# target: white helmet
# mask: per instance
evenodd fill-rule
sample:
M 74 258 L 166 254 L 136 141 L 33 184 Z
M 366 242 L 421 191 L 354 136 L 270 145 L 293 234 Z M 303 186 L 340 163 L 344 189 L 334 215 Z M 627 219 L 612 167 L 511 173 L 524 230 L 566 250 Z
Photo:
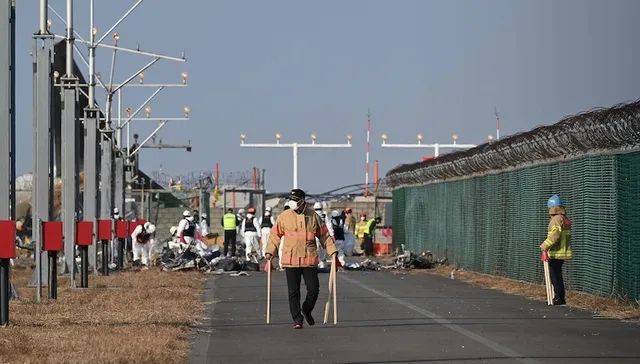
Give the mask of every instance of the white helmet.
M 333 210 L 331 213 L 331 216 L 334 217 L 338 217 L 340 214 L 337 210 Z
M 182 213 L 183 217 L 187 217 L 191 216 L 191 214 L 189 210 L 184 210 L 183 215 Z
M 119 214 L 119 210 L 117 207 L 113 209 L 113 214 Z
M 206 213 L 202 213 L 200 216 L 202 217 L 200 218 L 204 218 L 203 219 L 207 217 Z
M 267 212 L 271 212 L 272 210 L 272 208 L 270 207 L 266 207 L 265 210 Z
M 313 209 L 316 210 L 321 210 L 322 208 L 322 204 L 319 202 L 315 202 L 313 206 Z
M 176 226 L 172 226 L 169 230 L 169 231 L 172 237 L 173 236 L 177 233 L 177 228 Z
M 245 209 L 242 208 L 238 210 L 238 214 L 241 215 L 245 214 Z
M 148 234 L 152 234 L 154 233 L 156 229 L 155 225 L 154 225 L 150 223 L 146 223 L 149 225 L 144 229 L 146 230 Z

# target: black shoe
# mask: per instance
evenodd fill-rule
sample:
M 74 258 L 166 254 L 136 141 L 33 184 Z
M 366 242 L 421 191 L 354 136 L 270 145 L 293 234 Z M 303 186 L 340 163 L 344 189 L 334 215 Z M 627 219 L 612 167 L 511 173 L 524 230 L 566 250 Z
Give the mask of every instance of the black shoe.
M 302 313 L 306 321 L 308 322 L 309 326 L 313 326 L 315 323 L 315 321 L 311 314 L 311 312 L 308 312 L 302 311 Z
M 566 303 L 565 299 L 553 299 L 553 305 L 565 305 Z

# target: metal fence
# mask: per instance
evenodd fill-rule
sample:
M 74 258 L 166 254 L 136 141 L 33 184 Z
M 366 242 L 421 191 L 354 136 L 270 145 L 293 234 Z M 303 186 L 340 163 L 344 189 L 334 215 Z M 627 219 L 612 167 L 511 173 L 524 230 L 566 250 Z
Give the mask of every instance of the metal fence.
M 393 224 L 395 245 L 402 244 L 410 250 L 429 250 L 439 257 L 445 257 L 454 265 L 476 271 L 532 282 L 542 282 L 542 266 L 539 260 L 539 245 L 545 238 L 549 218 L 545 204 L 550 194 L 559 193 L 568 203 L 568 216 L 573 222 L 573 237 L 574 259 L 566 265 L 566 281 L 570 288 L 601 295 L 612 295 L 640 300 L 640 153 L 618 148 L 616 152 L 586 153 L 582 157 L 574 155 L 569 159 L 526 164 L 518 168 L 508 168 L 451 180 L 423 179 L 422 184 L 396 185 L 393 194 Z M 398 169 L 396 172 L 425 175 L 425 171 L 415 171 L 421 167 Z M 640 121 L 636 119 L 633 128 L 640 128 Z M 459 163 L 453 155 L 448 162 Z

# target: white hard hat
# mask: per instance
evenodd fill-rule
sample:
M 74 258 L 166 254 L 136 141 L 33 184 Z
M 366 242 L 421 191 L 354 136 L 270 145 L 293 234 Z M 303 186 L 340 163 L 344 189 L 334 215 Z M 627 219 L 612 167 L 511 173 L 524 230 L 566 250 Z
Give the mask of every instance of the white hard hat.
M 182 213 L 183 217 L 187 217 L 191 216 L 191 214 L 189 210 L 184 210 L 183 215 Z
M 113 213 L 115 214 L 119 214 L 119 210 L 117 207 L 113 209 Z
M 145 230 L 146 230 L 152 225 L 151 222 L 145 222 L 143 226 Z
M 331 213 L 332 217 L 337 217 L 341 214 L 336 210 L 333 210 Z
M 172 236 L 176 234 L 177 232 L 177 228 L 176 226 L 172 226 L 169 230 L 169 231 Z
M 266 206 L 265 211 L 270 212 L 272 211 L 272 208 L 271 207 L 267 207 Z
M 202 218 L 206 218 L 207 217 L 206 213 L 202 213 L 201 216 Z
M 314 210 L 318 210 L 322 209 L 322 204 L 319 202 L 315 202 L 313 206 Z
M 156 228 L 156 226 L 152 224 L 149 223 L 149 225 L 145 230 L 148 232 L 146 233 L 153 234 L 155 232 Z

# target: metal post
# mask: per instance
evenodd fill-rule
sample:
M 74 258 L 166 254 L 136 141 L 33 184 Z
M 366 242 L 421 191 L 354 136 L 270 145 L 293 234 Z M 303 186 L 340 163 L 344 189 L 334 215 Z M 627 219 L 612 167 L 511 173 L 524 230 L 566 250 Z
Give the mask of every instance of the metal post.
M 48 252 L 49 266 L 49 299 L 57 299 L 57 252 L 55 251 Z
M 15 60 L 14 56 L 15 42 L 15 0 L 0 1 L 0 34 L 1 38 L 0 45 L 0 140 L 4 141 L 0 145 L 0 219 L 7 220 L 15 220 L 15 74 L 14 70 Z M 10 272 L 10 259 L 0 259 L 0 325 L 5 325 L 9 323 L 9 302 L 11 295 Z
M 64 251 L 66 270 L 70 275 L 70 286 L 74 289 L 76 285 L 75 278 L 76 269 L 75 258 L 75 232 L 77 212 L 76 198 L 78 193 L 77 179 L 78 171 L 76 145 L 77 141 L 76 128 L 76 105 L 78 100 L 77 87 L 78 80 L 73 73 L 73 45 L 74 41 L 73 24 L 73 0 L 67 0 L 67 29 L 66 52 L 66 70 L 65 75 L 61 80 L 63 84 L 63 104 L 61 132 L 62 140 L 62 178 L 63 182 L 62 193 L 62 216 L 64 236 L 69 237 L 64 242 Z
M 0 43 L 0 140 L 4 141 L 0 145 L 0 219 L 9 220 L 14 220 L 15 216 L 15 113 L 15 77 L 14 73 L 15 19 L 15 7 L 14 0 L 0 0 L 4 4 L 0 5 L 0 33 L 2 37 Z
M 42 243 L 41 230 L 41 222 L 51 220 L 53 181 L 52 176 L 53 164 L 51 141 L 51 101 L 52 51 L 53 37 L 46 30 L 46 19 L 44 19 L 45 33 L 35 34 L 34 55 L 35 62 L 34 89 L 34 156 L 32 206 L 32 217 L 34 224 L 34 233 L 36 264 L 35 278 L 36 286 L 36 301 L 41 301 L 42 273 L 42 256 L 41 247 Z M 41 14 L 41 25 L 46 14 Z
M 105 220 L 110 219 L 113 208 L 112 191 L 112 178 L 113 166 L 112 162 L 113 156 L 112 152 L 113 148 L 110 137 L 112 137 L 112 132 L 102 131 L 101 134 L 101 157 L 100 180 L 100 218 Z M 102 240 L 102 275 L 108 275 L 109 266 L 108 241 Z
M 81 278 L 80 287 L 83 288 L 88 288 L 88 272 L 89 270 L 88 265 L 89 267 L 88 260 L 88 247 L 86 246 L 80 246 L 81 264 Z
M 293 148 L 292 146 L 293 154 L 293 188 L 296 189 L 298 188 L 298 145 L 297 143 L 293 143 Z
M 86 108 L 84 114 L 85 119 L 84 124 L 85 135 L 84 136 L 84 189 L 83 212 L 83 219 L 87 221 L 94 221 L 94 231 L 96 227 L 97 207 L 97 129 L 99 110 L 92 108 Z M 97 274 L 96 255 L 96 246 L 95 241 L 88 247 L 88 256 L 89 260 L 88 265 L 92 267 L 94 274 Z

